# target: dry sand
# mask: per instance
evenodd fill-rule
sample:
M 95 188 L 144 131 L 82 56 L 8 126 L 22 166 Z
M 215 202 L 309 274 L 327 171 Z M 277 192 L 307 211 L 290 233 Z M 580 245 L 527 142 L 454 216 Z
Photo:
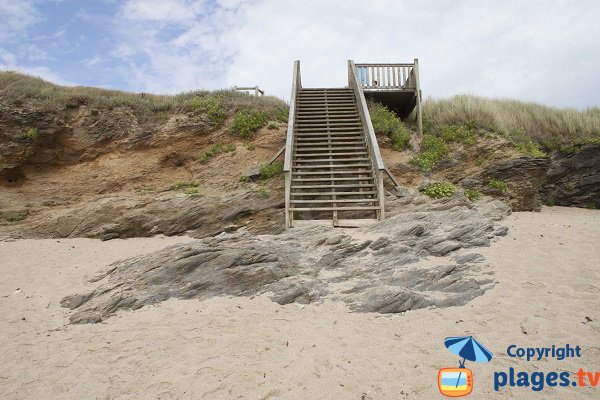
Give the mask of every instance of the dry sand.
M 515 213 L 504 222 L 510 227 L 509 235 L 480 251 L 495 271 L 496 287 L 463 307 L 418 310 L 398 315 L 349 313 L 341 303 L 278 306 L 265 296 L 253 298 L 216 298 L 206 301 L 172 300 L 131 312 L 122 312 L 98 325 L 67 325 L 68 311 L 58 304 L 62 297 L 89 287 L 85 280 L 113 261 L 191 239 L 183 237 L 101 241 L 85 239 L 61 240 L 22 240 L 0 244 L 0 399 L 111 399 L 115 398 L 148 399 L 431 399 L 442 398 L 437 389 L 437 369 L 458 366 L 458 359 L 442 346 L 445 336 L 474 335 L 495 353 L 491 364 L 466 363 L 473 370 L 475 389 L 470 398 L 563 399 L 599 398 L 600 387 L 554 387 L 535 392 L 528 388 L 506 387 L 495 393 L 492 385 L 493 373 L 513 367 L 518 371 L 577 371 L 580 367 L 600 372 L 600 211 L 545 207 L 541 213 Z M 506 349 L 511 343 L 523 347 L 561 345 L 566 343 L 582 346 L 582 358 L 528 362 L 506 356 Z M 444 262 L 439 257 L 426 262 Z

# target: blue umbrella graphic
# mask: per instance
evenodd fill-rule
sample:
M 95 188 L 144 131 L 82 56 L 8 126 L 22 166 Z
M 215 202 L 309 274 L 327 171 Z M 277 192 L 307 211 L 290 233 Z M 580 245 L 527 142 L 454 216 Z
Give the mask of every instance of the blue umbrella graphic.
M 460 368 L 464 368 L 465 360 L 476 362 L 488 362 L 492 359 L 493 355 L 488 349 L 471 336 L 464 336 L 462 337 L 447 337 L 444 341 L 445 346 L 453 353 L 463 358 L 463 359 L 460 363 Z M 459 382 L 461 374 L 460 372 L 457 381 L 457 387 Z

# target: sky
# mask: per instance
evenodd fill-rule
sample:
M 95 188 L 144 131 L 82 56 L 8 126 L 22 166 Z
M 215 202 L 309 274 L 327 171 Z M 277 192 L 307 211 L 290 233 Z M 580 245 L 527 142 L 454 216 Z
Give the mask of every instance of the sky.
M 600 105 L 600 0 L 552 1 L 420 0 L 133 0 L 0 0 L 0 70 L 15 70 L 38 76 L 59 84 L 95 86 L 138 92 L 173 93 L 185 91 L 259 85 L 266 93 L 290 100 L 293 60 L 300 60 L 303 87 L 340 87 L 347 84 L 347 60 L 358 62 L 411 62 L 418 57 L 423 97 L 441 98 L 463 93 L 498 98 L 512 98 L 555 106 L 582 109 Z

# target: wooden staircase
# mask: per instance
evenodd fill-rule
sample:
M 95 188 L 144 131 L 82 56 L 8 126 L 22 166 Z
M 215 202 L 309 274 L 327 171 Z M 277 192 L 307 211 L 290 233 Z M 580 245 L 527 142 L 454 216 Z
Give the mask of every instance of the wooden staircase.
M 319 220 L 331 221 L 334 226 L 343 225 L 345 220 L 368 219 L 378 219 L 382 206 L 367 142 L 354 91 L 349 88 L 314 88 L 297 90 L 291 176 L 288 211 L 292 213 L 294 220 Z
M 382 173 L 385 169 L 371 122 L 363 90 L 354 63 L 350 60 L 348 64 L 348 88 L 302 88 L 299 61 L 295 61 L 294 66 L 284 165 L 285 183 L 285 212 L 286 228 L 308 224 L 324 224 L 336 226 L 356 226 L 384 219 L 384 210 Z

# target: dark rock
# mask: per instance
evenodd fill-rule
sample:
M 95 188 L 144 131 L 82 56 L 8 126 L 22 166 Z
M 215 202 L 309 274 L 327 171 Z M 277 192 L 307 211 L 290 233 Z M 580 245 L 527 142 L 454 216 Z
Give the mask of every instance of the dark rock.
M 481 260 L 465 256 L 458 258 L 456 265 L 420 266 L 418 262 L 423 256 L 437 256 L 449 254 L 456 250 L 489 244 L 501 227 L 475 210 L 464 207 L 455 207 L 448 210 L 429 212 L 420 211 L 403 213 L 385 220 L 373 226 L 346 230 L 323 227 L 295 228 L 279 235 L 254 236 L 242 231 L 214 236 L 186 244 L 173 246 L 157 252 L 115 263 L 91 280 L 98 286 L 89 292 L 65 297 L 61 304 L 74 310 L 70 322 L 77 323 L 99 322 L 120 310 L 132 310 L 171 298 L 190 299 L 204 299 L 218 295 L 247 296 L 268 292 L 271 299 L 281 305 L 292 302 L 309 303 L 328 298 L 346 303 L 352 310 L 387 313 L 432 306 L 439 307 L 464 304 L 493 286 L 488 266 L 472 264 Z
M 600 145 L 591 145 L 582 149 L 575 153 L 566 154 L 558 152 L 552 156 L 549 170 L 548 170 L 546 183 L 544 184 L 542 193 L 544 200 L 547 204 L 553 204 L 565 206 L 572 206 L 600 208 Z

